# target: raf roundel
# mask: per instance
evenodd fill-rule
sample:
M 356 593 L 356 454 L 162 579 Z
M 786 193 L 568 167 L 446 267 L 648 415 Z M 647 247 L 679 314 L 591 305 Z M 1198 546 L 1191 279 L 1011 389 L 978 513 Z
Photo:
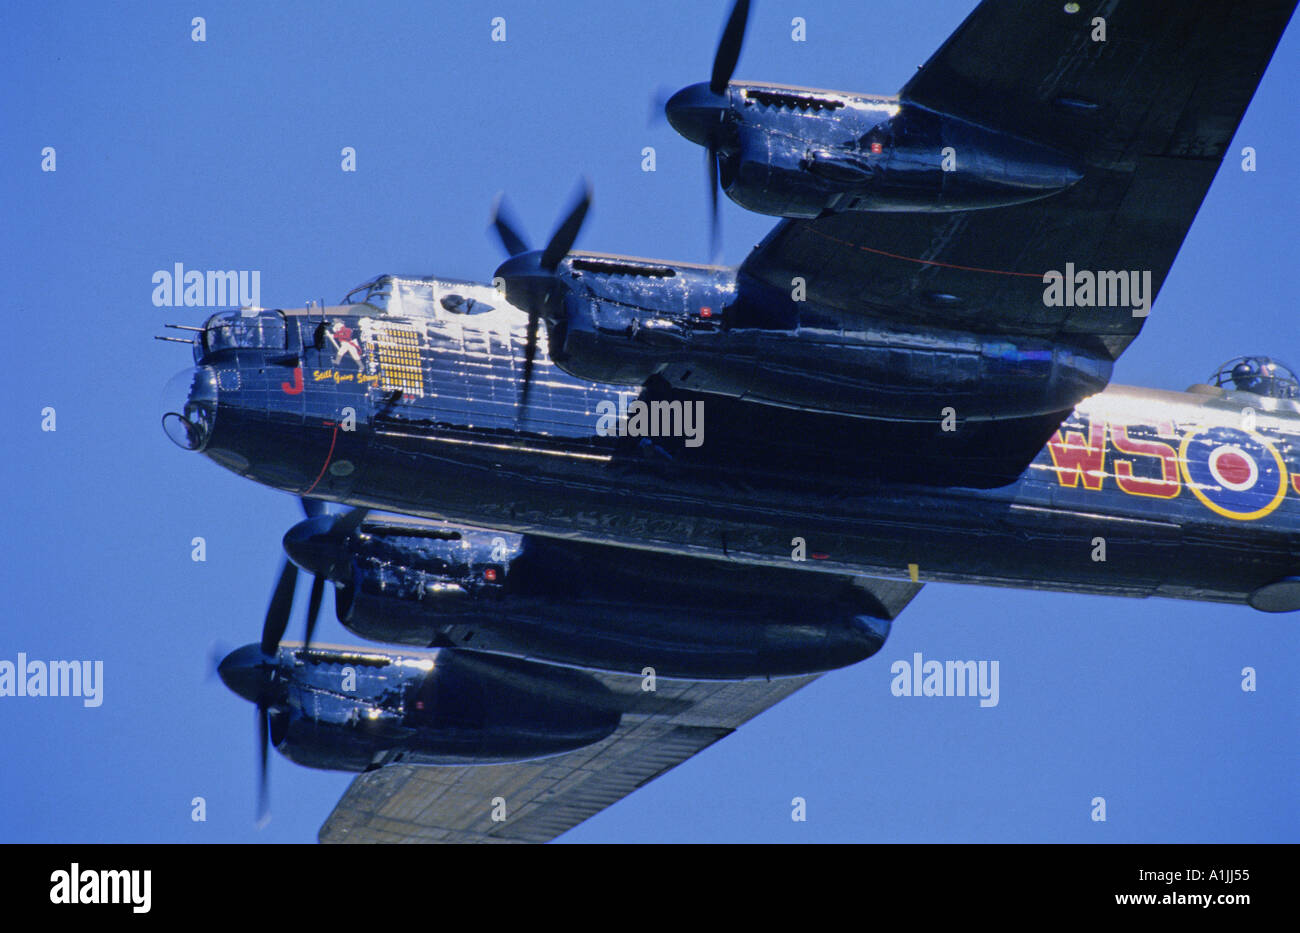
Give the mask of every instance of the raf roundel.
M 1238 520 L 1253 520 L 1266 516 L 1277 507 L 1285 495 L 1287 476 L 1283 460 L 1274 446 L 1257 435 L 1236 428 L 1214 427 L 1188 433 L 1181 444 L 1180 459 L 1189 486 L 1196 497 L 1207 507 L 1219 515 Z

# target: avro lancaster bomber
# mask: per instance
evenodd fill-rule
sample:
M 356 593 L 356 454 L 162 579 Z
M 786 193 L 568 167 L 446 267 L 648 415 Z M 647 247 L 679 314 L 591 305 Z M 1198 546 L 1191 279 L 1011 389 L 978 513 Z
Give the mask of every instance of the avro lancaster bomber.
M 783 218 L 738 268 L 574 250 L 592 195 L 584 189 L 542 249 L 534 249 L 501 203 L 493 222 L 509 257 L 482 283 L 386 274 L 355 288 L 338 306 L 220 312 L 193 333 L 194 366 L 174 379 L 162 424 L 175 442 L 242 476 L 301 497 L 307 516 L 284 536 L 285 563 L 258 643 L 233 651 L 219 666 L 225 683 L 257 706 L 264 781 L 268 746 L 307 766 L 361 772 L 320 832 L 321 841 L 547 841 L 734 730 L 823 672 L 870 658 L 925 580 L 1223 602 L 1270 612 L 1300 609 L 1300 382 L 1282 363 L 1242 356 L 1184 393 L 1109 384 L 1113 363 L 1140 331 L 1158 293 L 1293 11 L 1292 1 L 1017 3 L 985 0 L 895 96 L 875 96 L 731 81 L 750 7 L 740 0 L 729 17 L 710 79 L 667 100 L 669 122 L 706 151 L 712 187 L 744 207 Z M 329 647 L 311 641 L 327 585 L 341 623 L 361 638 L 401 647 Z M 283 643 L 299 571 L 312 576 L 304 642 Z

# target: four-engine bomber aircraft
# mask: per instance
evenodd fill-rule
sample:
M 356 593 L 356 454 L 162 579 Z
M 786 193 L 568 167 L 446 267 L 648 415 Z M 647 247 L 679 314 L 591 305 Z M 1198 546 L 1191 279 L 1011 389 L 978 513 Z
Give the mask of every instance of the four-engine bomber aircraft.
M 533 251 L 501 206 L 494 222 L 509 255 L 489 284 L 384 275 L 354 290 L 339 307 L 218 313 L 192 336 L 196 367 L 175 379 L 164 425 L 174 441 L 245 477 L 301 496 L 309 516 L 285 536 L 286 561 L 258 644 L 235 650 L 219 666 L 225 683 L 258 706 L 264 783 L 267 743 L 304 765 L 361 772 L 320 832 L 321 840 L 549 840 L 695 753 L 820 674 L 873 655 L 923 580 L 1219 601 L 1273 611 L 1300 609 L 1300 384 L 1281 364 L 1244 357 L 1186 393 L 1108 385 L 1113 362 L 1139 331 L 1293 10 L 1294 2 L 983 2 L 894 98 L 730 82 L 749 10 L 744 0 L 732 8 L 710 80 L 668 100 L 671 124 L 707 149 L 714 193 L 783 218 L 737 269 L 571 251 L 590 202 L 584 193 L 543 249 Z M 388 650 L 311 646 L 311 631 L 330 582 L 340 623 L 362 637 L 405 646 Z M 305 643 L 283 644 L 299 568 L 313 575 Z

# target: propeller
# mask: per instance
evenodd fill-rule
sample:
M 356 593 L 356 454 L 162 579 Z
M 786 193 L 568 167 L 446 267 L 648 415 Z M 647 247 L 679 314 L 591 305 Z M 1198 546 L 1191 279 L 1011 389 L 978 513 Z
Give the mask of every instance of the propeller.
M 707 177 L 710 193 L 710 247 L 712 260 L 717 261 L 720 256 L 720 217 L 719 213 L 720 163 L 724 149 L 734 144 L 735 124 L 729 85 L 741 52 L 749 11 L 749 0 L 736 0 L 729 15 L 715 54 L 710 81 L 689 86 L 672 95 L 664 105 L 664 112 L 671 125 L 683 136 L 705 148 Z
M 719 154 L 716 145 L 710 144 L 706 151 L 706 161 L 707 181 L 710 197 L 709 250 L 710 261 L 717 263 L 721 256 L 721 243 L 719 197 Z
M 272 688 L 277 684 L 276 675 L 272 670 L 267 679 L 267 692 L 258 699 L 256 711 L 258 730 L 259 753 L 258 770 L 257 824 L 260 829 L 270 821 L 270 808 L 268 762 L 270 745 L 279 746 L 287 736 L 289 713 L 277 704 L 277 699 L 272 696 Z
M 716 52 L 710 82 L 710 89 L 716 94 L 723 94 L 731 80 L 741 52 L 750 4 L 749 0 L 737 0 L 733 7 L 726 24 Z
M 547 271 L 553 273 L 572 247 L 583 224 L 591 202 L 591 192 L 589 184 L 583 180 L 581 194 L 576 198 L 564 220 L 557 229 L 543 251 L 541 265 Z
M 305 514 L 308 518 L 312 518 L 329 513 L 329 506 L 321 500 L 308 498 L 300 498 L 300 503 Z
M 298 572 L 297 566 L 285 558 L 264 621 L 261 643 L 262 653 L 268 656 L 274 655 L 285 633 L 294 597 Z
M 255 704 L 258 736 L 258 770 L 257 823 L 263 827 L 269 818 L 268 758 L 269 744 L 280 745 L 287 736 L 290 713 L 286 705 L 287 691 L 277 657 L 263 652 L 261 644 L 250 644 L 234 650 L 219 663 L 217 671 L 226 686 L 243 698 Z
M 578 236 L 591 204 L 591 188 L 584 178 L 580 191 L 542 251 L 531 250 L 507 206 L 503 196 L 498 196 L 493 209 L 492 225 L 510 257 L 495 270 L 494 279 L 503 280 L 507 301 L 527 310 L 528 318 L 520 406 L 521 413 L 527 409 L 536 355 L 539 324 L 543 317 L 551 324 L 560 323 L 562 308 L 556 273 L 560 263 L 570 251 Z
M 330 511 L 326 505 L 316 500 L 302 499 L 303 510 L 307 518 L 287 532 L 282 543 L 288 555 L 284 561 L 265 617 L 261 641 L 261 651 L 268 656 L 274 655 L 286 632 L 296 589 L 299 566 L 305 567 L 314 577 L 307 610 L 303 648 L 309 647 L 316 627 L 323 598 L 325 585 L 338 560 L 343 541 L 359 527 L 368 510 L 357 507 L 341 513 Z
M 259 702 L 256 709 L 257 723 L 259 734 L 259 769 L 257 805 L 257 823 L 260 829 L 269 821 L 270 810 L 269 801 L 268 759 L 270 709 Z
M 725 95 L 740 56 L 749 10 L 749 0 L 736 0 L 726 24 L 715 55 L 709 88 L 715 95 Z M 706 154 L 708 165 L 708 183 L 710 191 L 710 258 L 716 262 L 721 256 L 721 244 L 719 202 L 719 142 L 717 132 L 709 133 Z
M 300 565 L 314 577 L 309 597 L 303 647 L 310 646 L 319 615 L 325 587 L 343 554 L 343 543 L 360 525 L 368 510 L 360 507 L 337 513 L 322 501 L 303 498 L 301 502 L 305 518 L 286 533 L 283 544 L 287 554 L 276 583 L 265 618 L 260 644 L 231 652 L 215 669 L 231 689 L 255 703 L 258 735 L 258 789 L 257 822 L 260 828 L 269 821 L 268 749 L 271 745 L 280 746 L 287 734 L 289 713 L 281 704 L 284 697 L 276 655 L 287 628 L 292 608 Z
M 527 252 L 531 249 L 524 235 L 519 232 L 517 223 L 512 212 L 509 208 L 505 198 L 504 192 L 498 194 L 494 202 L 492 212 L 492 226 L 496 231 L 508 256 L 513 257 Z

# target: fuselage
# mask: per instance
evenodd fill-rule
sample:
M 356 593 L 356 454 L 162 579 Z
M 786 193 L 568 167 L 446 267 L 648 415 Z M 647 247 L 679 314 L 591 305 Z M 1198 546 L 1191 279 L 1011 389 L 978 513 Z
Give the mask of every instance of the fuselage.
M 205 411 L 189 443 L 229 470 L 294 494 L 510 531 L 817 571 L 1100 593 L 1241 602 L 1296 573 L 1300 561 L 1300 409 L 1292 402 L 1215 389 L 1187 393 L 1113 386 L 1080 403 L 1018 475 L 980 481 L 977 464 L 961 483 L 907 480 L 912 463 L 926 469 L 915 430 L 707 396 L 662 395 L 660 408 L 637 409 L 638 387 L 581 382 L 550 362 L 543 334 L 528 409 L 519 409 L 526 317 L 487 285 L 431 279 L 395 279 L 346 305 L 320 309 L 233 312 L 233 326 L 215 319 L 197 340 L 190 404 Z M 902 469 L 882 469 L 895 455 Z M 936 412 L 935 438 L 945 431 Z

